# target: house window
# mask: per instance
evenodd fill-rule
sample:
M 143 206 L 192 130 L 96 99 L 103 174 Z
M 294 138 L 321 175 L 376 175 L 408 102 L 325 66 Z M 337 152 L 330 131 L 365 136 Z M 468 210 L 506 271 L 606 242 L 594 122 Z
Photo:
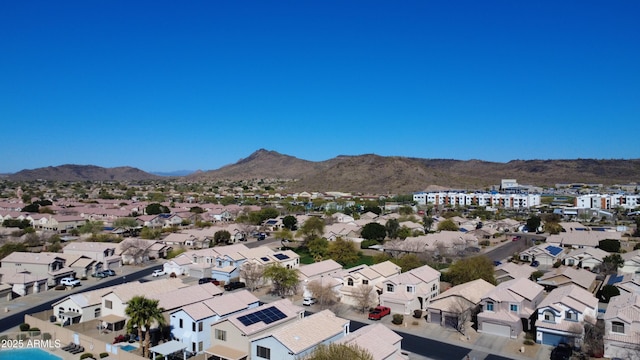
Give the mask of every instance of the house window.
M 567 320 L 574 321 L 578 321 L 578 315 L 576 312 L 572 311 L 566 311 L 565 314 L 565 319 Z
M 271 349 L 260 346 L 257 346 L 257 357 L 263 358 L 266 359 L 270 359 L 270 350 Z
M 394 292 L 394 285 L 392 284 L 387 284 L 386 291 L 389 292 Z
M 198 344 L 198 352 L 202 352 L 203 350 L 203 343 L 201 340 Z
M 179 319 L 179 328 L 183 328 L 183 319 Z
M 215 332 L 215 338 L 218 340 L 222 341 L 226 341 L 227 337 L 226 336 L 226 331 L 218 329 L 216 329 Z
M 567 265 L 572 266 L 575 264 L 575 263 L 574 259 L 568 259 L 567 261 Z
M 489 311 L 494 311 L 494 303 L 492 302 L 487 302 L 486 305 L 486 310 Z
M 112 301 L 110 300 L 105 300 L 105 308 L 110 309 L 112 309 Z
M 518 312 L 518 305 L 516 304 L 510 304 L 510 311 L 513 312 Z
M 349 286 L 353 286 L 354 284 L 353 279 L 349 278 L 348 277 L 347 284 Z
M 362 282 L 363 285 L 368 285 L 369 281 L 365 279 L 363 279 Z
M 414 287 L 412 286 L 407 286 L 406 288 L 406 292 L 409 293 L 413 293 L 414 291 Z
M 555 315 L 550 311 L 545 311 L 543 315 L 544 320 L 546 321 L 555 322 Z
M 202 332 L 203 330 L 203 322 L 199 322 L 198 325 L 198 332 Z
M 96 308 L 94 311 L 94 318 L 97 318 L 101 316 L 101 310 L 100 308 Z
M 194 322 L 192 322 L 192 331 L 195 332 L 196 330 L 196 323 Z
M 615 333 L 625 334 L 624 325 L 624 324 L 625 323 L 613 321 L 615 322 L 612 322 L 612 327 L 611 331 Z
M 432 291 L 436 291 L 437 289 L 437 285 L 434 283 L 432 286 Z

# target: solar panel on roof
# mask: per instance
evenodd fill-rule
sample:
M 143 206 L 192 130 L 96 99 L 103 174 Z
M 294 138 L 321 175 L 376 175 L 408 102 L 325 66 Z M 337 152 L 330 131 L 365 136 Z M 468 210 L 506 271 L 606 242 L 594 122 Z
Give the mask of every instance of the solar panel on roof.
M 289 259 L 289 256 L 288 256 L 284 254 L 275 254 L 274 257 L 275 257 L 279 260 L 284 260 Z
M 269 261 L 269 258 L 267 257 L 261 257 L 261 260 L 267 262 Z
M 549 245 L 545 248 L 548 252 L 554 256 L 556 256 L 564 250 L 562 248 Z
M 272 305 L 271 307 L 257 311 L 256 312 L 239 317 L 238 320 L 245 326 L 249 326 L 256 323 L 261 321 L 265 323 L 265 324 L 269 324 L 282 319 L 286 318 L 286 315 Z

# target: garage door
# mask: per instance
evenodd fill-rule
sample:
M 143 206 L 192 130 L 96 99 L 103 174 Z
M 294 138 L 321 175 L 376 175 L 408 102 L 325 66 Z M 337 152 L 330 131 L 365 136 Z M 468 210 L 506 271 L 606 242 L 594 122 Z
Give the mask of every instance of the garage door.
M 458 317 L 456 316 L 445 316 L 445 327 L 450 328 L 457 329 L 458 325 Z
M 441 316 L 440 312 L 430 312 L 429 315 L 429 322 L 432 323 L 440 324 L 441 322 Z
M 385 303 L 381 305 L 386 306 L 390 308 L 392 314 L 405 314 L 405 307 L 404 303 L 385 302 Z
M 565 336 L 556 334 L 542 332 L 542 344 L 546 345 L 557 346 L 560 342 L 568 343 L 568 339 Z
M 482 325 L 482 332 L 485 333 L 496 335 L 500 336 L 509 337 L 511 332 L 509 326 L 505 325 L 491 323 L 483 322 Z

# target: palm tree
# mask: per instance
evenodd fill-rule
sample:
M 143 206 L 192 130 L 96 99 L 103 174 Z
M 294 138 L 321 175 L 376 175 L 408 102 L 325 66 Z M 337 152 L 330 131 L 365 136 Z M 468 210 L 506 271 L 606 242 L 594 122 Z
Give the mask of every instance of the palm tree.
M 143 296 L 134 296 L 128 303 L 125 312 L 129 319 L 127 323 L 127 328 L 129 332 L 133 332 L 135 328 L 137 330 L 143 357 L 148 357 L 150 342 L 150 328 L 155 322 L 160 326 L 167 324 L 163 315 L 164 309 L 158 306 L 159 302 L 158 300 L 148 299 Z M 144 341 L 143 343 L 143 328 L 145 332 Z

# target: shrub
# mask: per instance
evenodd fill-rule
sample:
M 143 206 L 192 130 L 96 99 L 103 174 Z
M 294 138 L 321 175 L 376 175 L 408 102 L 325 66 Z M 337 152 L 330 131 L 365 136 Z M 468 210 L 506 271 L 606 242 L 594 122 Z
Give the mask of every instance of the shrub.
M 105 352 L 103 352 L 99 354 L 100 359 L 101 358 L 104 358 L 109 356 L 109 353 Z
M 50 333 L 46 332 L 42 334 L 42 339 L 44 340 L 48 340 L 52 339 L 52 335 Z
M 417 319 L 421 318 L 422 316 L 422 310 L 418 309 L 416 309 L 415 311 L 414 309 L 413 317 Z
M 553 264 L 553 268 L 559 268 L 562 264 L 562 262 L 563 261 L 559 260 L 557 261 Z
M 368 249 L 370 246 L 377 245 L 380 243 L 376 240 L 365 240 L 360 243 L 360 248 L 363 249 Z
M 404 316 L 401 314 L 394 314 L 393 316 L 392 323 L 398 325 L 402 324 L 404 320 Z
M 39 328 L 35 327 L 31 328 L 30 327 L 29 331 L 32 337 L 33 336 L 39 336 L 41 332 Z
M 491 242 L 490 244 L 490 240 L 483 240 L 479 242 L 479 245 L 482 246 L 490 246 Z
M 28 331 L 30 329 L 30 325 L 26 323 L 22 323 L 19 325 L 20 331 Z
M 529 339 L 525 339 L 523 342 L 524 345 L 533 345 L 536 343 L 533 340 Z
M 0 341 L 4 341 L 3 342 L 7 340 L 8 340 L 8 335 L 1 335 L 0 337 Z
M 419 323 L 418 321 L 414 321 L 413 320 L 412 325 L 416 326 L 420 324 Z
M 80 357 L 81 360 L 83 359 L 90 358 L 94 358 L 93 354 L 91 353 L 83 353 Z
M 64 290 L 67 288 L 63 285 L 56 285 L 54 289 L 57 290 Z

